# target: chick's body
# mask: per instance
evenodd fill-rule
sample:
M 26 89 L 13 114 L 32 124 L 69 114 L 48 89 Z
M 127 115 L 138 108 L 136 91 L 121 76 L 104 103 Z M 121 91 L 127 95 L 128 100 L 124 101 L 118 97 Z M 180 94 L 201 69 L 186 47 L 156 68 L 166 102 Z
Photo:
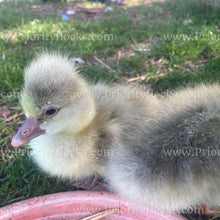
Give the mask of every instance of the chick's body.
M 138 144 L 133 142 L 126 146 L 121 143 L 119 147 L 115 150 L 108 173 L 111 185 L 122 195 L 141 204 L 149 205 L 156 209 L 171 212 L 181 212 L 188 208 L 205 205 L 212 207 L 220 207 L 220 192 L 219 188 L 220 182 L 220 162 L 219 158 L 220 154 L 220 88 L 218 85 L 208 86 L 203 85 L 193 89 L 186 89 L 173 94 L 161 100 L 159 105 L 154 110 L 154 115 L 147 125 L 144 132 L 144 136 Z
M 164 211 L 179 211 L 190 206 L 207 204 L 213 206 L 220 206 L 220 195 L 218 188 L 220 181 L 219 175 L 220 163 L 218 156 L 212 157 L 204 153 L 210 149 L 219 150 L 220 128 L 220 86 L 203 86 L 193 89 L 184 90 L 160 100 L 149 92 L 124 86 L 118 86 L 110 87 L 103 84 L 91 85 L 87 84 L 77 72 L 70 60 L 55 54 L 43 54 L 31 63 L 25 70 L 25 83 L 21 103 L 27 117 L 35 121 L 38 131 L 45 131 L 44 135 L 35 134 L 35 127 L 28 140 L 32 139 L 30 144 L 34 160 L 44 170 L 50 174 L 63 178 L 72 178 L 79 179 L 90 176 L 96 173 L 105 177 L 109 181 L 110 187 L 124 197 L 139 203 Z M 14 139 L 15 146 L 26 134 L 21 127 L 18 137 Z

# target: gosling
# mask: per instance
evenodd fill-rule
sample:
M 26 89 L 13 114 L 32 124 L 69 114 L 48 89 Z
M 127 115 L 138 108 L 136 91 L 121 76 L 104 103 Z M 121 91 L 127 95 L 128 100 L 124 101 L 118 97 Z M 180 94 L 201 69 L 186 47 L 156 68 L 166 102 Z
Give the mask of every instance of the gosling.
M 220 182 L 219 174 L 220 168 L 220 161 L 217 155 L 212 156 L 206 152 L 213 151 L 219 152 L 220 134 L 220 89 L 218 85 L 208 86 L 202 85 L 195 88 L 183 90 L 163 98 L 159 99 L 149 92 L 127 86 L 115 86 L 111 87 L 100 83 L 95 85 L 89 84 L 81 77 L 73 63 L 63 56 L 51 53 L 47 53 L 39 56 L 25 69 L 24 84 L 21 101 L 27 119 L 12 140 L 12 146 L 19 147 L 30 141 L 33 158 L 40 167 L 51 175 L 63 178 L 73 178 L 77 180 L 97 174 L 106 178 L 112 190 L 131 201 L 162 211 L 179 212 L 192 207 L 206 205 L 210 207 L 220 207 L 220 193 L 218 189 Z

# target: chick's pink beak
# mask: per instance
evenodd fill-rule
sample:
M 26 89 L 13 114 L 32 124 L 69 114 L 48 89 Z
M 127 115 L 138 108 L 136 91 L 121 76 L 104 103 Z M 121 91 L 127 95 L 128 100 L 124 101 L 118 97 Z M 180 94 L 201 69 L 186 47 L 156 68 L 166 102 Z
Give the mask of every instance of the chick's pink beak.
M 12 143 L 11 143 L 13 147 L 19 147 L 25 144 L 29 141 L 35 138 L 36 137 L 41 135 L 45 133 L 45 132 L 46 131 L 41 129 L 39 124 L 37 120 L 33 118 L 27 118 L 22 126 L 23 127 L 20 127 L 17 133 L 12 139 Z

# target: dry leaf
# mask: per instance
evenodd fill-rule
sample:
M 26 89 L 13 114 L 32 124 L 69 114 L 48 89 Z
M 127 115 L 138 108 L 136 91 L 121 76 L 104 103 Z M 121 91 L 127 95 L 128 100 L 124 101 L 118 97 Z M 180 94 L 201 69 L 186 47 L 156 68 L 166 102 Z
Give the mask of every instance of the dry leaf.
M 8 117 L 11 113 L 11 112 L 8 108 L 7 106 L 1 106 L 0 109 L 0 117 L 7 118 L 7 115 Z

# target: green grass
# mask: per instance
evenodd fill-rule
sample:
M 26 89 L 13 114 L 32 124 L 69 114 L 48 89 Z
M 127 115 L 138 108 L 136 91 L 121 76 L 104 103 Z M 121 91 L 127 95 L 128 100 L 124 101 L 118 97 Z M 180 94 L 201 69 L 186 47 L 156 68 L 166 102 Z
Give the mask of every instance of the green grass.
M 68 182 L 61 181 L 56 179 L 48 178 L 43 172 L 39 172 L 38 168 L 34 166 L 31 160 L 27 155 L 28 150 L 21 150 L 20 152 L 12 153 L 11 155 L 6 151 L 11 158 L 7 158 L 7 163 L 5 160 L 5 167 L 0 169 L 0 173 L 1 177 L 0 182 L 1 183 L 0 200 L 1 205 L 4 206 L 17 201 L 24 200 L 25 198 L 29 198 L 40 195 L 48 194 L 48 192 L 54 193 L 56 192 L 74 190 L 75 188 L 69 186 Z
M 168 0 L 164 2 L 154 2 L 150 5 L 143 5 L 126 8 L 118 8 L 114 5 L 114 10 L 106 13 L 96 19 L 94 14 L 91 20 L 87 12 L 79 11 L 67 22 L 62 20 L 60 15 L 65 9 L 65 4 L 57 3 L 48 3 L 44 5 L 38 0 L 20 1 L 0 1 L 0 106 L 6 105 L 10 107 L 18 106 L 18 96 L 7 98 L 3 94 L 15 92 L 19 92 L 23 82 L 22 76 L 24 67 L 34 56 L 38 52 L 42 50 L 54 50 L 66 53 L 71 57 L 82 57 L 86 62 L 82 68 L 82 74 L 91 81 L 96 82 L 100 80 L 110 83 L 118 82 L 123 78 L 131 78 L 146 74 L 145 79 L 135 83 L 148 84 L 157 92 L 162 92 L 182 86 L 192 85 L 203 82 L 219 82 L 220 73 L 220 7 L 216 2 L 216 5 L 204 5 L 202 0 L 187 1 L 181 0 Z M 27 156 L 16 155 L 9 142 L 18 127 L 17 122 L 23 118 L 18 117 L 11 125 L 6 125 L 4 121 L 0 121 L 1 148 L 2 152 L 8 149 L 13 157 L 1 153 L 0 168 L 0 205 L 2 206 L 34 196 L 47 194 L 57 191 L 63 191 L 71 189 L 66 182 L 60 182 L 39 171 Z M 109 40 L 89 40 L 81 37 L 90 38 L 95 35 L 100 37 L 109 34 Z M 83 1 L 83 7 L 88 4 L 93 7 L 103 7 L 103 4 L 96 4 Z M 118 52 L 123 50 L 132 51 L 131 55 L 120 56 Z M 111 68 L 106 68 L 94 59 L 95 55 Z M 62 9 L 55 12 L 47 11 L 52 7 Z M 68 1 L 69 6 L 74 6 L 77 1 Z M 72 35 L 72 40 L 64 37 Z M 36 11 L 36 7 L 42 10 Z M 54 183 L 57 187 L 51 187 Z M 144 52 L 139 49 L 146 49 Z

